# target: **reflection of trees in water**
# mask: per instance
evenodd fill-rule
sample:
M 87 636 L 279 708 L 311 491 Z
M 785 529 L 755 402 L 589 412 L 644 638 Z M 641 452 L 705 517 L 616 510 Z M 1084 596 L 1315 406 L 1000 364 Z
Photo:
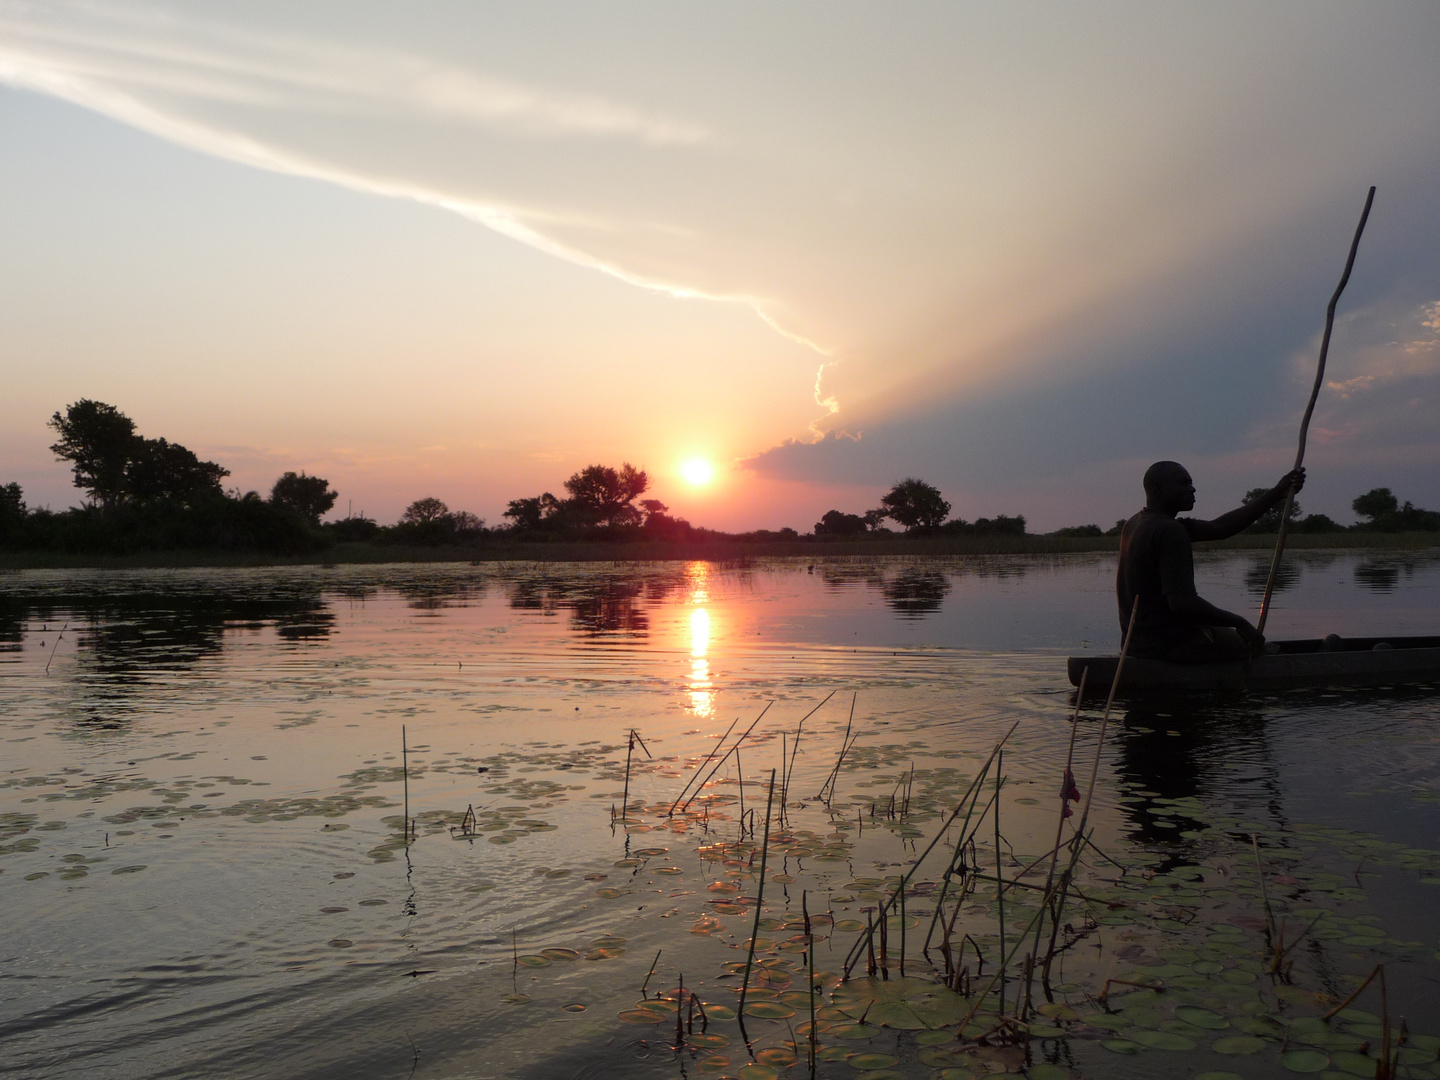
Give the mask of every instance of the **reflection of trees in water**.
M 328 638 L 335 618 L 317 588 L 298 593 L 293 589 L 283 598 L 230 597 L 196 592 L 74 595 L 49 597 L 7 596 L 0 599 L 0 633 L 18 641 L 22 630 L 34 635 L 44 625 L 46 641 L 66 624 L 65 638 L 72 643 L 75 667 L 70 677 L 80 692 L 71 723 L 76 730 L 111 730 L 128 725 L 129 715 L 141 706 L 143 691 L 154 679 L 183 671 L 223 653 L 227 632 L 273 628 L 284 641 L 301 642 Z
M 512 583 L 509 589 L 510 608 L 548 613 L 569 612 L 574 629 L 590 635 L 616 634 L 644 638 L 649 632 L 648 605 L 662 603 L 685 589 L 687 580 L 682 569 L 660 573 L 598 576 L 559 573 L 528 578 Z
M 72 609 L 71 621 L 84 620 L 80 639 L 89 670 L 113 676 L 143 678 L 149 671 L 182 669 L 223 651 L 225 632 L 239 628 L 257 630 L 272 625 L 281 638 L 290 641 L 325 639 L 331 634 L 335 616 L 317 590 L 312 595 L 270 600 L 254 598 L 125 596 Z
M 1268 579 L 1272 558 L 1268 555 L 1250 562 L 1244 573 L 1244 583 L 1247 590 L 1253 595 L 1262 596 Z M 1276 594 L 1288 591 L 1298 583 L 1300 578 L 1300 569 L 1293 558 L 1282 560 L 1277 572 L 1274 590 Z
M 952 586 L 945 574 L 939 571 L 916 568 L 907 568 L 882 583 L 880 587 L 887 604 L 902 618 L 918 618 L 939 611 Z
M 953 586 L 946 571 L 931 567 L 907 566 L 891 573 L 886 565 L 871 562 L 822 564 L 818 569 L 827 588 L 836 591 L 859 585 L 878 590 L 887 604 L 902 618 L 920 618 L 938 611 Z
M 819 566 L 819 573 L 826 586 L 833 591 L 838 591 L 850 586 L 862 584 L 882 589 L 885 578 L 883 567 L 873 563 L 826 563 Z
M 1395 558 L 1383 559 L 1376 558 L 1366 560 L 1357 564 L 1354 570 L 1354 578 L 1357 585 L 1368 590 L 1381 593 L 1393 592 L 1399 583 L 1402 572 L 1408 582 L 1413 576 L 1416 569 L 1416 561 L 1409 559 L 1399 559 Z
M 9 597 L 0 596 L 0 653 L 20 651 L 23 647 L 23 632 L 25 617 L 21 608 Z
M 467 606 L 484 599 L 488 592 L 488 583 L 483 581 L 447 581 L 441 580 L 397 583 L 394 587 L 396 592 L 405 599 L 408 607 L 414 610 L 436 613 L 446 608 Z

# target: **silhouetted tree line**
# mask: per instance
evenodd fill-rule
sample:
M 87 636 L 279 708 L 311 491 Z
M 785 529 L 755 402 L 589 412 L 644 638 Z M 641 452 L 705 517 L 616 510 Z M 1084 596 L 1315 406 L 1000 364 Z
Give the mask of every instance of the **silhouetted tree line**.
M 1372 533 L 1389 533 L 1419 531 L 1440 531 L 1440 513 L 1416 507 L 1408 500 L 1402 505 L 1388 487 L 1380 487 L 1356 497 L 1352 502 L 1352 509 L 1360 520 L 1348 527 L 1321 513 L 1302 514 L 1299 501 L 1291 501 L 1287 532 L 1320 534 L 1349 532 Z M 1120 519 L 1107 531 L 1094 524 L 1063 528 L 1050 535 L 1062 537 L 1119 536 L 1127 519 Z M 1284 507 L 1282 503 L 1273 507 L 1245 530 L 1247 534 L 1278 534 Z M 1247 491 L 1243 501 L 1249 502 L 1268 493 L 1268 489 L 1256 488 Z
M 692 525 L 655 498 L 642 498 L 649 489 L 649 475 L 627 462 L 618 467 L 589 465 L 564 480 L 564 499 L 549 492 L 508 502 L 505 524 L 492 528 L 469 511 L 454 511 L 433 495 L 413 501 L 394 525 L 386 527 L 362 514 L 323 524 L 320 519 L 334 507 L 338 495 L 324 478 L 288 471 L 275 481 L 268 497 L 221 486 L 230 471 L 175 442 L 140 435 L 133 420 L 111 405 L 83 398 L 49 419 L 58 439 L 51 447 L 58 460 L 70 462 L 76 486 L 88 495 L 84 506 L 58 512 L 28 508 L 19 483 L 0 484 L 0 548 L 85 553 L 121 553 L 185 548 L 306 553 L 340 542 L 438 546 L 574 540 L 702 542 L 712 540 L 747 542 L 895 537 L 890 521 L 912 536 L 1025 535 L 1025 517 L 1002 515 L 970 521 L 949 518 L 951 505 L 936 487 L 914 476 L 897 482 L 880 498 L 878 507 L 858 514 L 831 509 L 804 538 L 793 528 L 729 534 Z M 1351 505 L 1362 521 L 1351 528 L 1365 532 L 1440 531 L 1440 513 L 1401 503 L 1388 488 L 1377 488 L 1356 498 Z M 1301 532 L 1338 532 L 1347 529 L 1321 513 L 1301 516 L 1298 504 L 1291 504 L 1291 529 Z M 1090 537 L 1119 534 L 1123 520 L 1107 531 L 1094 524 L 1058 529 L 1056 536 Z M 1276 532 L 1281 511 L 1278 506 L 1255 523 L 1250 532 Z M 1264 493 L 1258 489 L 1247 493 L 1247 500 Z
M 287 471 L 273 486 L 269 500 L 254 492 L 225 491 L 221 483 L 230 471 L 179 444 L 138 434 L 134 421 L 112 405 L 83 398 L 49 419 L 58 440 L 50 447 L 58 460 L 70 462 L 76 486 L 89 496 L 83 506 L 58 512 L 27 508 L 19 483 L 0 486 L 0 547 L 78 553 L 112 553 L 189 548 L 304 553 L 326 546 L 331 540 L 320 527 L 319 517 L 332 507 L 337 496 L 324 479 Z
M 951 507 L 937 487 L 917 478 L 907 478 L 898 482 L 881 497 L 879 507 L 858 515 L 837 510 L 828 511 L 814 527 L 815 537 L 833 537 L 894 536 L 895 532 L 883 524 L 888 519 L 903 527 L 906 535 L 1025 535 L 1026 523 L 1023 516 L 998 515 L 994 518 L 979 518 L 971 523 L 961 519 L 947 520 Z

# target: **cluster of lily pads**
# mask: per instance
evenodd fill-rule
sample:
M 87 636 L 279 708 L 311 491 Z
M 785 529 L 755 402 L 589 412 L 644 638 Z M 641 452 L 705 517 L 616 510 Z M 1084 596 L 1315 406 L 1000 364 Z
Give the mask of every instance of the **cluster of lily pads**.
M 743 818 L 735 782 L 722 776 L 681 812 L 672 802 L 635 799 L 625 806 L 622 827 L 629 837 L 664 831 L 687 843 L 634 849 L 614 865 L 633 874 L 702 877 L 709 883 L 688 930 L 696 939 L 715 939 L 731 955 L 690 989 L 671 987 L 620 1010 L 619 1020 L 650 1032 L 639 1041 L 667 1049 L 701 1074 L 762 1080 L 834 1069 L 858 1080 L 1005 1078 L 1050 1080 L 1108 1073 L 1140 1075 L 1135 1068 L 1214 1080 L 1283 1072 L 1322 1075 L 1326 1080 L 1376 1076 L 1383 1059 L 1395 1077 L 1440 1078 L 1440 1040 L 1376 1012 L 1378 996 L 1338 1009 L 1340 991 L 1355 988 L 1375 961 L 1419 955 L 1424 943 L 1396 941 L 1380 930 L 1378 917 L 1352 909 L 1366 900 L 1361 877 L 1344 877 L 1333 863 L 1356 856 L 1414 872 L 1423 883 L 1440 876 L 1440 852 L 1391 844 L 1358 833 L 1254 821 L 1212 812 L 1199 797 L 1165 799 L 1134 784 L 1119 784 L 1117 807 L 1173 826 L 1174 843 L 1122 843 L 1113 851 L 1087 850 L 1077 865 L 1052 981 L 1031 971 L 1029 992 L 1021 994 L 1018 957 L 1043 908 L 1038 888 L 1048 853 L 1020 854 L 1003 838 L 998 852 L 971 849 L 973 885 L 956 915 L 969 941 L 966 980 L 947 980 L 927 932 L 944 906 L 944 866 L 912 874 L 917 838 L 930 835 L 972 777 L 948 763 L 924 759 L 913 743 L 871 748 L 848 764 L 844 798 L 793 800 L 769 836 L 763 906 L 756 919 L 764 786 L 749 782 Z M 882 924 L 889 931 L 890 955 L 845 977 L 835 953 Z M 635 887 L 606 882 L 591 893 L 601 902 L 632 895 Z M 732 1022 L 742 981 L 746 985 L 743 1027 Z M 857 875 L 861 860 L 899 872 Z M 733 950 L 753 945 L 753 960 L 735 960 Z M 1000 963 L 1013 964 L 997 986 L 992 980 Z M 901 762 L 909 767 L 886 775 L 876 768 Z

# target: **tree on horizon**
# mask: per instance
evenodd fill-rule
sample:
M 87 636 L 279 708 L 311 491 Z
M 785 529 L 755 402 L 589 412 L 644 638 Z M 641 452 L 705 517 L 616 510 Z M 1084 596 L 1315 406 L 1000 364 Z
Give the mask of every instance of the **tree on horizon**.
M 272 486 L 270 502 L 288 508 L 303 516 L 313 524 L 318 524 L 321 517 L 333 507 L 338 495 L 337 491 L 329 489 L 328 480 L 315 476 L 307 476 L 303 470 L 298 475 L 292 471 L 285 472 Z
M 639 525 L 643 519 L 643 512 L 632 503 L 649 488 L 646 471 L 636 469 L 625 461 L 619 470 L 604 465 L 591 465 L 574 474 L 563 483 L 570 496 L 565 509 L 585 523 L 608 526 Z
M 93 501 L 108 509 L 118 504 L 124 498 L 125 474 L 136 429 L 135 422 L 112 405 L 83 398 L 66 407 L 64 414 L 57 410 L 47 424 L 59 434 L 59 439 L 49 447 L 59 460 L 71 462 L 75 486 L 87 491 Z
M 945 520 L 951 509 L 951 504 L 944 499 L 939 489 L 917 478 L 907 478 L 895 484 L 881 499 L 882 507 L 887 515 L 909 530 L 938 528 Z
M 400 519 L 400 524 L 421 526 L 430 525 L 441 521 L 448 517 L 450 512 L 447 504 L 435 497 L 425 497 L 411 503 L 403 513 Z
M 75 486 L 84 489 L 103 509 L 110 510 L 128 501 L 173 500 L 187 505 L 207 498 L 223 498 L 222 479 L 231 473 L 217 463 L 199 459 L 192 450 L 162 438 L 146 438 L 137 434 L 134 421 L 112 405 L 83 398 L 67 407 L 63 415 L 57 411 L 48 423 L 61 437 L 50 448 L 59 460 L 72 462 Z
M 1395 514 L 1399 509 L 1399 501 L 1388 487 L 1380 487 L 1371 490 L 1355 498 L 1352 503 L 1353 512 L 1363 518 L 1370 519 L 1368 523 L 1372 525 L 1388 515 Z

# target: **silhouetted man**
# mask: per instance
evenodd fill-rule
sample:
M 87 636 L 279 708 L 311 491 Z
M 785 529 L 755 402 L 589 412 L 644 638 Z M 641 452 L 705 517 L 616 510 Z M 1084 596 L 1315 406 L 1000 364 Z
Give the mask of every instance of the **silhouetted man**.
M 1143 481 L 1147 499 L 1145 508 L 1123 525 L 1116 584 L 1122 634 L 1128 626 L 1133 602 L 1140 597 L 1129 655 L 1185 663 L 1202 663 L 1241 659 L 1263 649 L 1263 637 L 1245 617 L 1216 608 L 1195 593 L 1192 542 L 1224 539 L 1236 535 L 1285 498 L 1289 490 L 1299 491 L 1305 480 L 1305 469 L 1291 471 L 1263 496 L 1209 521 L 1175 516 L 1195 506 L 1195 487 L 1187 469 L 1174 461 L 1160 461 L 1149 467 Z

